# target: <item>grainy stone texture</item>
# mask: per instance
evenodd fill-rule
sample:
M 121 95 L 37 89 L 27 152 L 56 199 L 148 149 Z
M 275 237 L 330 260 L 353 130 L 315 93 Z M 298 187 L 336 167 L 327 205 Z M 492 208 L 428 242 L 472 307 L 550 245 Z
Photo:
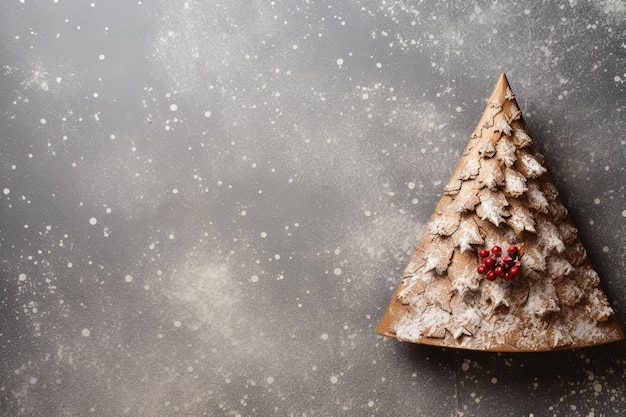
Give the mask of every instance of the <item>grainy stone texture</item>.
M 578 351 L 526 355 L 467 352 L 401 343 L 374 333 L 429 218 L 445 187 L 486 104 L 485 99 L 501 72 L 507 73 L 520 108 L 621 324 L 626 323 L 624 167 L 626 150 L 624 49 L 626 9 L 622 1 L 479 2 L 359 0 L 318 1 L 72 0 L 9 0 L 0 2 L 0 277 L 0 414 L 11 416 L 354 416 L 617 416 L 626 414 L 624 343 Z

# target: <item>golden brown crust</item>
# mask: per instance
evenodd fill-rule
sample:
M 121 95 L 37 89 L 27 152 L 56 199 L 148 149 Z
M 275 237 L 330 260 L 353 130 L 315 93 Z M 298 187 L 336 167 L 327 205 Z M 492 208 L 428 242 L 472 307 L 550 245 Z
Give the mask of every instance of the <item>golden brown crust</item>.
M 377 333 L 405 341 L 447 347 L 492 351 L 544 351 L 583 347 L 623 340 L 624 334 L 604 294 L 597 274 L 591 265 L 573 224 L 544 165 L 543 158 L 530 137 L 506 76 L 502 73 L 479 122 L 432 216 L 389 305 L 377 329 Z M 521 274 L 511 282 L 500 279 L 489 281 L 476 271 L 479 264 L 477 249 L 496 245 L 505 246 L 524 242 Z

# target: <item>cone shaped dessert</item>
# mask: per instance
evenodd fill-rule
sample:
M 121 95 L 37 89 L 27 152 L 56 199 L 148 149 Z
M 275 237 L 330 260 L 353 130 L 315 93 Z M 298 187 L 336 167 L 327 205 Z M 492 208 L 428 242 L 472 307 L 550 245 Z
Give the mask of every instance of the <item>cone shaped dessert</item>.
M 601 287 L 598 275 L 591 265 L 573 224 L 543 163 L 543 158 L 530 138 L 506 76 L 502 73 L 482 116 L 428 224 L 397 289 L 377 329 L 377 333 L 405 341 L 445 347 L 491 351 L 525 352 L 577 348 L 614 342 L 625 338 Z

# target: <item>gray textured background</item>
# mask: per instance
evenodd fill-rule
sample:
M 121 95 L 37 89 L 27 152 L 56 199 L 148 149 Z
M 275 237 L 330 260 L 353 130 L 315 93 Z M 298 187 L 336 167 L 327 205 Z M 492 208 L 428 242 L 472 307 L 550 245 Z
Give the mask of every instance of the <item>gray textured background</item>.
M 506 71 L 532 134 L 541 149 L 622 324 L 626 323 L 625 241 L 626 83 L 626 5 L 623 0 L 525 2 L 395 1 L 386 0 L 290 1 L 123 1 L 7 0 L 0 3 L 0 258 L 0 414 L 10 416 L 222 416 L 617 416 L 626 414 L 626 352 L 624 343 L 574 352 L 520 355 L 452 351 L 401 343 L 375 335 L 374 330 L 426 223 L 485 105 L 500 72 Z

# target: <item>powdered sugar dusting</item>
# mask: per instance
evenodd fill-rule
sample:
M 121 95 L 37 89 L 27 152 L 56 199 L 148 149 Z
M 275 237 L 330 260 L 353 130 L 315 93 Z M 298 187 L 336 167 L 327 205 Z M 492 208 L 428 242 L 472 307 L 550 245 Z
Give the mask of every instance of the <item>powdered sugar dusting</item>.
M 619 339 L 620 334 L 615 326 L 602 326 L 614 314 L 599 286 L 597 275 L 589 265 L 583 248 L 553 185 L 544 174 L 548 171 L 542 164 L 543 159 L 527 134 L 520 111 L 508 85 L 497 87 L 467 148 L 420 242 L 398 291 L 396 301 L 404 307 L 392 313 L 395 318 L 390 327 L 390 334 L 402 340 L 471 349 L 494 350 L 545 350 L 575 346 L 584 346 Z M 489 281 L 477 272 L 478 260 L 476 249 L 481 245 L 499 245 L 503 247 L 524 242 L 521 258 L 521 274 L 512 281 Z M 477 203 L 466 204 L 472 197 L 478 199 Z M 389 309 L 395 309 L 393 300 Z

